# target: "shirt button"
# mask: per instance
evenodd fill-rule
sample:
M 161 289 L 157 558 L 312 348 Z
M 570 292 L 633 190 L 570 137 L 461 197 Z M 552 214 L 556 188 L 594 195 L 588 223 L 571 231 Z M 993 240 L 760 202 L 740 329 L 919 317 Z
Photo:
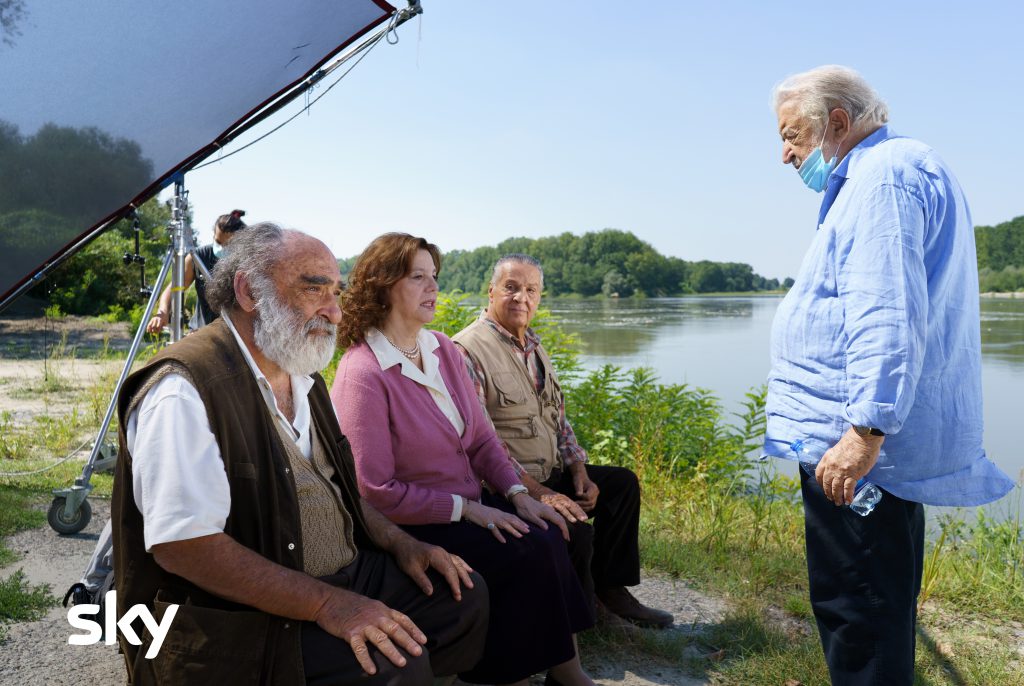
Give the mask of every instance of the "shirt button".
M 467 476 L 464 479 L 465 482 L 467 483 L 471 483 L 471 478 Z
M 283 626 L 284 629 L 289 629 L 290 627 L 290 623 L 285 623 Z
M 463 448 L 462 450 L 461 448 L 457 450 L 457 454 L 461 455 L 464 454 Z
M 290 469 L 286 467 L 284 470 L 284 471 L 286 474 L 290 473 Z
M 289 543 L 288 545 L 288 549 L 290 550 L 294 550 L 295 548 L 295 544 L 293 543 Z

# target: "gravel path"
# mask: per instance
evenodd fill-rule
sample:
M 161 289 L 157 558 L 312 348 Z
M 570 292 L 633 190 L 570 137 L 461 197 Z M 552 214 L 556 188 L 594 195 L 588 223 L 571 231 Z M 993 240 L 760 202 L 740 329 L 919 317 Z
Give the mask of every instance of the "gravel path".
M 124 684 L 125 674 L 122 659 L 114 645 L 74 646 L 66 642 L 72 630 L 66 619 L 66 609 L 58 605 L 43 620 L 9 625 L 8 641 L 0 647 L 0 685 L 25 686 L 66 684 L 80 686 Z M 7 577 L 17 569 L 23 569 L 32 583 L 50 583 L 54 594 L 62 597 L 66 589 L 79 579 L 92 552 L 99 532 L 109 516 L 109 501 L 92 498 L 93 519 L 81 534 L 61 538 L 47 526 L 19 533 L 8 540 L 8 546 L 22 558 L 0 572 L 0 577 Z M 648 577 L 634 592 L 644 602 L 670 611 L 676 616 L 676 626 L 669 631 L 688 633 L 707 623 L 719 620 L 726 610 L 723 601 L 698 594 L 681 582 L 661 577 Z M 586 668 L 601 686 L 697 686 L 709 683 L 663 663 L 635 656 L 635 652 L 621 651 L 614 661 L 598 656 L 585 655 Z

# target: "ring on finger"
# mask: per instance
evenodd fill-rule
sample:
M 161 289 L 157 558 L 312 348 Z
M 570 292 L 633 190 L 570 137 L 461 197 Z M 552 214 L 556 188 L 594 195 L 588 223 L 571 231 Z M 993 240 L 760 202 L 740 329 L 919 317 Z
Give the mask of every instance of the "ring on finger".
M 494 522 L 492 521 L 488 521 L 486 527 L 489 530 L 494 530 L 496 526 Z

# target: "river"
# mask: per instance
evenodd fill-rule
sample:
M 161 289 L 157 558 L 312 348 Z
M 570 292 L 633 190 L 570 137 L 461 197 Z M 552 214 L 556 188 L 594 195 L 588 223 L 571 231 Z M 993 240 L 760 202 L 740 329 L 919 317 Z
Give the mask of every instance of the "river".
M 662 383 L 683 383 L 712 390 L 728 411 L 737 411 L 746 391 L 765 382 L 769 368 L 768 348 L 771 324 L 781 296 L 693 296 L 678 298 L 579 300 L 548 299 L 543 304 L 562 320 L 567 330 L 578 333 L 584 343 L 583 366 L 591 370 L 608 363 L 628 368 L 640 366 L 653 367 Z M 981 298 L 982 367 L 985 426 L 985 448 L 990 458 L 1018 482 L 1024 477 L 1024 453 L 1019 440 L 1024 392 L 1024 299 Z

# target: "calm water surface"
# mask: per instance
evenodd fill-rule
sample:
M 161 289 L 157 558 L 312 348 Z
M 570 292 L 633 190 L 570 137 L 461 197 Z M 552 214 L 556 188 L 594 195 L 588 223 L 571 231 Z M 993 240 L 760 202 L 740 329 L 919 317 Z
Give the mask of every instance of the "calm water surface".
M 694 297 L 633 300 L 570 301 L 546 300 L 544 304 L 563 320 L 566 328 L 580 335 L 585 345 L 584 366 L 591 370 L 607 363 L 625 367 L 647 366 L 654 369 L 663 383 L 683 383 L 712 390 L 722 401 L 727 410 L 738 411 L 745 392 L 765 382 L 769 368 L 768 346 L 772 319 L 782 297 Z M 985 299 L 981 301 L 981 324 L 983 355 L 983 383 L 985 410 L 985 447 L 991 459 L 1019 482 L 1024 465 L 1020 426 L 1024 419 L 1024 299 Z

